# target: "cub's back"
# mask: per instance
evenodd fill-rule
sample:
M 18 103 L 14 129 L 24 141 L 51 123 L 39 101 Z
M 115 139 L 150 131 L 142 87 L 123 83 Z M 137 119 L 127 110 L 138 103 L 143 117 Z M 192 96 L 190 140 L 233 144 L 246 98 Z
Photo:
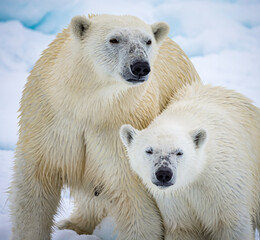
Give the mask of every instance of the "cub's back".
M 172 116 L 178 119 L 178 114 L 185 116 L 184 120 L 187 126 L 192 128 L 196 126 L 207 129 L 209 137 L 206 151 L 208 152 L 210 160 L 213 165 L 217 165 L 218 158 L 221 164 L 220 168 L 223 168 L 224 161 L 233 171 L 233 174 L 237 174 L 235 169 L 242 172 L 246 173 L 248 179 L 252 179 L 248 183 L 255 196 L 253 205 L 259 210 L 260 204 L 260 129 L 260 109 L 253 105 L 251 100 L 241 94 L 223 87 L 217 86 L 205 85 L 194 83 L 183 88 L 174 98 L 169 108 L 170 111 L 174 113 Z M 240 169 L 242 165 L 247 169 Z
M 251 100 L 239 93 L 233 90 L 227 89 L 223 87 L 219 86 L 203 85 L 199 83 L 193 83 L 193 84 L 185 86 L 173 97 L 171 103 L 172 107 L 178 109 L 178 105 L 173 103 L 176 102 L 182 105 L 184 102 L 188 109 L 189 105 L 191 109 L 198 108 L 202 110 L 197 110 L 203 112 L 204 108 L 206 113 L 206 111 L 212 109 L 216 109 L 216 114 L 220 111 L 226 115 L 226 117 L 231 118 L 233 122 L 242 126 L 252 137 L 256 135 L 256 139 L 259 139 L 260 135 L 260 109 L 253 105 Z M 259 142 L 258 146 L 260 150 L 260 141 Z

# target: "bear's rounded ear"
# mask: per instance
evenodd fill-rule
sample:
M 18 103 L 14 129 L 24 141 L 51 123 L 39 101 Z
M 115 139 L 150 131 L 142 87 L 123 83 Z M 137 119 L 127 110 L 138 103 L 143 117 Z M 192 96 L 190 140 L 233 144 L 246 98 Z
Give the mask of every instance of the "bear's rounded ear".
M 203 146 L 205 144 L 207 137 L 207 133 L 205 129 L 197 129 L 193 131 L 190 134 L 192 138 L 193 142 L 195 146 L 195 148 L 199 148 Z
M 154 35 L 157 42 L 159 43 L 163 40 L 165 39 L 169 32 L 170 28 L 168 24 L 164 22 L 159 22 L 152 24 L 151 27 Z
M 77 17 L 73 17 L 70 24 L 71 31 L 73 35 L 80 39 L 83 39 L 85 34 L 89 27 L 91 23 L 89 19 L 88 19 L 84 16 L 75 16 Z
M 137 130 L 130 125 L 126 124 L 128 125 L 125 125 L 121 126 L 120 131 L 120 136 L 123 143 L 126 147 L 129 147 L 131 144 L 138 130 Z

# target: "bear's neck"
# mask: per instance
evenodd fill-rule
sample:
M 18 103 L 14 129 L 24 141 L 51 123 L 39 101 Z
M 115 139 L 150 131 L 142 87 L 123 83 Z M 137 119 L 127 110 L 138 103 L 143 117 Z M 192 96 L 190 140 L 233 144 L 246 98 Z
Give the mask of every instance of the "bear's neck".
M 57 63 L 56 68 L 59 68 L 59 71 L 53 71 L 60 73 L 56 77 L 56 84 L 53 84 L 53 92 L 51 95 L 55 98 L 57 109 L 69 109 L 75 118 L 79 119 L 86 119 L 96 124 L 109 125 L 115 126 L 115 124 L 121 125 L 127 123 L 134 125 L 137 128 L 141 129 L 147 126 L 150 122 L 159 112 L 159 101 L 157 92 L 150 89 L 154 84 L 150 78 L 147 82 L 137 86 L 130 87 L 122 80 L 116 81 L 106 76 L 98 75 L 92 66 L 84 62 L 85 61 L 77 62 L 72 60 L 70 64 L 74 64 L 73 67 L 64 65 L 64 63 Z M 71 106 L 64 108 L 62 105 Z M 68 69 L 74 69 L 71 73 Z
M 159 92 L 158 83 L 151 74 L 148 81 L 142 85 L 130 87 L 122 81 L 115 81 L 104 75 L 96 74 L 96 70 L 91 62 L 88 58 L 79 58 L 80 52 L 72 52 L 71 43 L 68 30 L 65 29 L 62 34 L 58 34 L 57 39 L 50 44 L 49 48 L 44 51 L 43 55 L 37 62 L 28 80 L 30 85 L 40 85 L 35 87 L 41 90 L 40 96 L 46 98 L 51 105 L 55 115 L 59 113 L 64 117 L 73 118 L 73 121 L 84 122 L 92 122 L 93 124 L 113 127 L 128 123 L 139 129 L 145 128 L 160 111 L 159 100 Z

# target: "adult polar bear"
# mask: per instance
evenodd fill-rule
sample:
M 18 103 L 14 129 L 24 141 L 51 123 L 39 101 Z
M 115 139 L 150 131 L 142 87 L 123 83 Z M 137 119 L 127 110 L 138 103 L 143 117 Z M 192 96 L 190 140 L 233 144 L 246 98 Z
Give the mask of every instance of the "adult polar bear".
M 127 124 L 121 130 L 122 139 L 127 147 L 132 168 L 139 175 L 150 190 L 156 200 L 165 223 L 166 235 L 165 240 L 254 240 L 254 227 L 260 228 L 260 110 L 251 104 L 250 100 L 239 94 L 221 87 L 204 86 L 196 84 L 192 84 L 179 92 L 174 101 L 165 111 L 152 122 L 148 128 L 139 132 Z
M 76 210 L 69 220 L 64 222 L 63 226 L 73 229 L 80 233 L 91 233 L 95 227 L 107 213 L 107 204 L 110 203 L 109 209 L 115 218 L 119 232 L 118 239 L 128 240 L 159 240 L 163 234 L 160 214 L 154 201 L 131 171 L 118 132 L 121 124 L 128 123 L 139 129 L 146 127 L 166 106 L 170 97 L 174 95 L 183 84 L 200 80 L 192 64 L 180 48 L 166 36 L 169 28 L 167 24 L 160 22 L 149 26 L 136 17 L 124 16 L 98 15 L 89 18 L 76 16 L 71 22 L 69 28 L 60 33 L 45 51 L 32 70 L 25 87 L 21 102 L 20 131 L 17 145 L 13 179 L 11 186 L 10 203 L 13 224 L 12 231 L 12 239 L 41 240 L 50 239 L 51 228 L 53 224 L 53 218 L 60 200 L 60 192 L 63 185 L 69 186 L 76 200 Z

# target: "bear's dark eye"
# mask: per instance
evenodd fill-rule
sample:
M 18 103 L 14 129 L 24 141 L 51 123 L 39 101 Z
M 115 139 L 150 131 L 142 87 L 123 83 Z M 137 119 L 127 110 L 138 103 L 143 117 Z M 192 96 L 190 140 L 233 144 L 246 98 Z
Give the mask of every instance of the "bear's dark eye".
M 119 41 L 117 39 L 113 38 L 114 39 L 110 39 L 110 43 L 115 44 L 119 43 Z
M 154 149 L 150 148 L 145 151 L 146 153 L 151 155 L 152 153 L 153 155 L 153 150 Z
M 152 41 L 150 40 L 149 39 L 146 43 L 147 45 L 151 45 Z
M 183 152 L 179 151 L 175 154 L 178 156 L 182 156 L 183 154 Z

